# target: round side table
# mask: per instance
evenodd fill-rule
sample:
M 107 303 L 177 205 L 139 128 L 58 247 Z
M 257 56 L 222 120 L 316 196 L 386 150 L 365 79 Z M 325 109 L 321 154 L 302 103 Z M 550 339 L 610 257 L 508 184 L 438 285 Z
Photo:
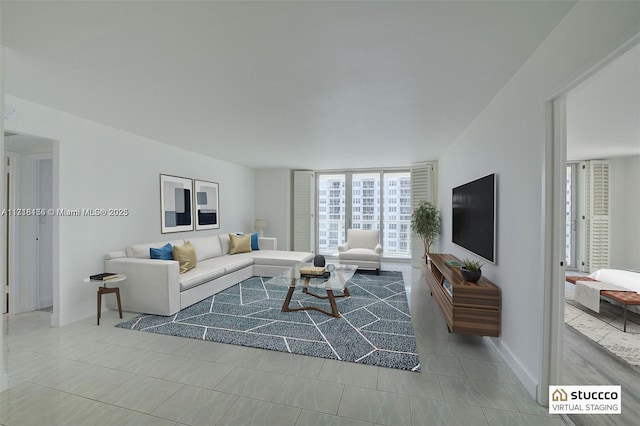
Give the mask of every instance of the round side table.
M 119 315 L 121 319 L 123 318 L 121 305 L 121 301 L 120 296 L 119 287 L 107 287 L 107 283 L 108 284 L 119 282 L 126 280 L 126 275 L 122 274 L 117 274 L 117 277 L 107 280 L 93 280 L 87 276 L 84 280 L 84 282 L 89 283 L 96 283 L 100 284 L 97 291 L 97 325 L 99 325 L 101 313 L 101 301 L 102 295 L 106 294 L 115 293 L 117 300 Z

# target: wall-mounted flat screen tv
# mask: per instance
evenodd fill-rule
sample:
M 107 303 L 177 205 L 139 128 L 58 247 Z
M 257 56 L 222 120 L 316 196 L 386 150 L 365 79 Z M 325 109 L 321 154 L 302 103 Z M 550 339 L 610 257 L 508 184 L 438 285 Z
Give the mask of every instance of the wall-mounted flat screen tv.
M 453 188 L 452 193 L 452 242 L 492 263 L 495 263 L 496 243 L 496 174 L 491 174 L 460 186 Z

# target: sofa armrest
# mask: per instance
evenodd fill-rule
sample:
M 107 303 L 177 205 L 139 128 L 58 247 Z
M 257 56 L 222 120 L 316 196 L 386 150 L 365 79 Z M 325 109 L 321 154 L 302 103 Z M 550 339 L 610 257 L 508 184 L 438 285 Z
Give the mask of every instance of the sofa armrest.
M 119 285 L 123 310 L 133 312 L 161 315 L 172 315 L 180 310 L 180 298 L 179 265 L 178 261 L 131 258 L 105 259 L 105 271 L 125 274 L 128 278 Z
M 344 252 L 348 250 L 349 250 L 349 244 L 347 243 L 342 244 L 338 245 L 338 251 L 340 252 Z
M 381 244 L 379 243 L 378 243 L 375 248 L 374 250 L 377 254 L 381 254 L 383 249 L 382 248 Z

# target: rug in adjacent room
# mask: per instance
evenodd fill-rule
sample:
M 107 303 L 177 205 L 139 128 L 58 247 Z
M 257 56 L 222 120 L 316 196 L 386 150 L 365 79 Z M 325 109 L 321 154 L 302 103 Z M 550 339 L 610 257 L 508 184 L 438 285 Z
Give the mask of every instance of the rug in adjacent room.
M 286 312 L 280 312 L 288 287 L 266 284 L 268 277 L 253 277 L 187 308 L 172 316 L 142 315 L 116 325 L 122 328 L 252 347 L 419 372 L 420 365 L 403 278 L 401 272 L 381 271 L 379 276 L 359 270 L 347 285 L 351 297 L 335 299 L 342 318 L 335 318 L 313 310 Z M 302 306 L 315 305 L 330 310 L 328 302 L 302 293 L 301 289 L 296 289 L 291 304 Z

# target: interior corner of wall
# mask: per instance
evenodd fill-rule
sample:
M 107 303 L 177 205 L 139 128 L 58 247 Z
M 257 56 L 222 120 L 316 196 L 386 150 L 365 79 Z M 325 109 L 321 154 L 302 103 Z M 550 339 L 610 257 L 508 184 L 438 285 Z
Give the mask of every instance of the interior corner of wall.
M 489 338 L 491 343 L 502 356 L 511 369 L 512 369 L 527 391 L 533 398 L 537 400 L 537 392 L 539 384 L 539 381 L 510 349 L 501 338 Z

